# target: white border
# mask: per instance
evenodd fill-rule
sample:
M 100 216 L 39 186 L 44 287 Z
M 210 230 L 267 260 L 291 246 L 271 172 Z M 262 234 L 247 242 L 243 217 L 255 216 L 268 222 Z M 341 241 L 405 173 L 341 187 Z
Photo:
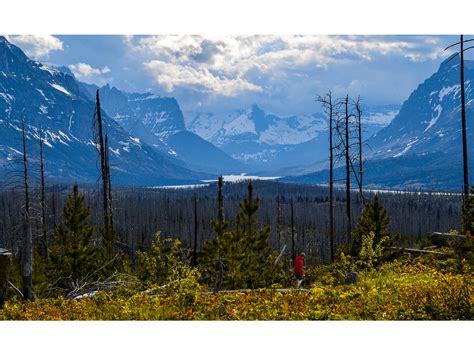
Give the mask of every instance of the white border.
M 473 3 L 465 0 L 295 0 L 168 0 L 164 1 L 142 0 L 84 0 L 76 1 L 56 0 L 12 0 L 1 4 L 0 32 L 12 34 L 163 34 L 167 33 L 202 34 L 279 34 L 287 33 L 296 34 L 444 34 L 473 33 Z

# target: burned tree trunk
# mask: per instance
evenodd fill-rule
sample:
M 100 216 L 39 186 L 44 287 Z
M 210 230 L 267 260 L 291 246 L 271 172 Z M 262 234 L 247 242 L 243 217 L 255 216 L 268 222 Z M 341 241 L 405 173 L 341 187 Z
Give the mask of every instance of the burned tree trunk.
M 334 172 L 333 174 L 334 166 L 334 149 L 335 149 L 333 136 L 334 132 L 334 123 L 335 119 L 334 114 L 334 104 L 332 98 L 332 93 L 329 91 L 326 97 L 319 96 L 317 100 L 326 110 L 328 114 L 329 118 L 329 223 L 330 245 L 330 260 L 333 261 L 334 259 L 334 241 L 335 237 L 334 224 Z
M 194 235 L 193 254 L 192 264 L 195 268 L 197 265 L 197 248 L 198 232 L 198 228 L 197 209 L 197 198 L 195 194 L 194 196 Z
M 44 165 L 44 147 L 43 140 L 41 139 L 39 140 L 40 148 L 40 184 L 41 182 L 40 193 L 41 221 L 42 236 L 41 245 L 41 255 L 45 261 L 48 257 L 48 245 L 46 223 L 46 213 L 45 192 L 45 188 Z
M 357 136 L 358 140 L 359 156 L 358 155 L 359 161 L 359 174 L 358 178 L 359 196 L 361 202 L 365 205 L 365 198 L 363 194 L 363 158 L 362 143 L 363 145 L 362 136 L 362 127 L 361 120 L 362 112 L 360 104 L 360 96 L 355 103 L 355 108 L 357 112 L 357 128 L 358 132 Z
M 102 186 L 103 210 L 103 237 L 106 255 L 109 259 L 113 258 L 114 251 L 113 251 L 115 240 L 115 235 L 111 224 L 110 207 L 109 201 L 111 197 L 111 193 L 109 191 L 110 183 L 107 147 L 108 142 L 107 134 L 105 137 L 105 141 L 104 143 L 103 125 L 101 113 L 99 91 L 97 89 L 96 96 L 96 114 L 97 120 L 94 124 L 95 132 L 96 136 L 95 141 L 100 158 Z
M 27 149 L 25 127 L 25 123 L 22 119 L 22 134 L 23 156 L 23 174 L 24 196 L 25 200 L 23 221 L 24 233 L 23 237 L 21 261 L 22 267 L 22 274 L 23 294 L 25 300 L 34 300 L 35 296 L 33 290 L 32 276 L 33 260 L 32 231 L 30 221 L 30 208 L 29 187 L 28 168 Z
M 351 241 L 351 230 L 352 226 L 351 221 L 351 199 L 350 190 L 351 186 L 350 171 L 350 167 L 351 163 L 350 158 L 350 152 L 349 129 L 349 121 L 350 117 L 348 107 L 349 99 L 347 94 L 345 101 L 345 133 L 344 148 L 346 171 L 346 205 L 347 227 L 347 232 L 348 234 L 347 236 L 349 244 Z
M 290 202 L 291 214 L 291 231 L 292 249 L 292 260 L 294 261 L 296 257 L 295 243 L 295 239 L 294 220 L 294 206 L 293 201 Z
M 111 183 L 110 168 L 109 151 L 108 138 L 108 134 L 106 134 L 105 137 L 105 163 L 107 187 L 108 206 L 109 210 L 109 212 L 108 210 L 110 226 L 113 230 L 114 226 L 113 218 L 112 203 L 112 194 Z
M 9 275 L 10 271 L 11 265 L 12 254 L 5 249 L 0 249 L 0 308 L 3 308 L 6 293 L 8 286 Z
M 460 37 L 460 64 L 461 98 L 462 122 L 462 134 L 463 156 L 463 161 L 464 195 L 464 205 L 467 206 L 467 202 L 469 199 L 469 189 L 468 166 L 468 152 L 467 145 L 466 122 L 465 95 L 464 69 L 464 45 L 463 34 Z

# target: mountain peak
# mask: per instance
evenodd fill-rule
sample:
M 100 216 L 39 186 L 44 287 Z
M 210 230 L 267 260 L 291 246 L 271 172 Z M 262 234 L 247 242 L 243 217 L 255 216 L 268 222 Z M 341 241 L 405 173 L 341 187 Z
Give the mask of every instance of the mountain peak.
M 21 66 L 25 64 L 29 59 L 23 52 L 20 48 L 10 43 L 4 36 L 0 36 L 0 71 L 8 72 L 15 72 L 19 70 Z

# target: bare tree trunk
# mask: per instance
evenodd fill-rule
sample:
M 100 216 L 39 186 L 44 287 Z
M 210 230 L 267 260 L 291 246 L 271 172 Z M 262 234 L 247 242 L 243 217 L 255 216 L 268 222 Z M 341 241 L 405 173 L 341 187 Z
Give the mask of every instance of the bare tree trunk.
M 334 228 L 334 217 L 333 213 L 334 209 L 333 203 L 334 199 L 333 197 L 334 183 L 334 176 L 333 172 L 334 166 L 334 159 L 333 152 L 334 148 L 333 141 L 333 123 L 334 119 L 333 114 L 333 109 L 332 96 L 330 91 L 328 95 L 329 97 L 329 109 L 330 111 L 329 116 L 330 128 L 329 126 L 330 136 L 330 166 L 329 189 L 329 209 L 330 231 L 330 258 L 332 262 L 334 259 L 334 241 L 335 237 Z
M 52 201 L 53 223 L 53 230 L 55 231 L 57 226 L 56 219 L 56 196 L 54 192 L 53 191 L 52 197 Z
M 329 164 L 330 162 L 329 171 L 329 224 L 330 246 L 330 260 L 333 261 L 334 257 L 335 232 L 334 225 L 334 158 L 335 143 L 334 145 L 334 131 L 335 127 L 334 124 L 335 120 L 334 103 L 332 99 L 332 93 L 329 91 L 327 95 L 324 97 L 319 96 L 317 100 L 325 109 L 329 117 Z
M 222 216 L 223 220 L 225 218 L 224 211 L 224 204 L 223 185 L 223 178 L 224 177 L 220 176 L 218 178 L 218 210 L 221 210 L 222 208 Z
M 465 97 L 464 67 L 464 57 L 463 34 L 460 37 L 460 63 L 461 97 L 462 121 L 462 133 L 463 155 L 463 162 L 464 192 L 464 204 L 466 207 L 469 199 L 469 189 L 468 166 L 468 152 L 467 145 L 466 122 Z
M 106 172 L 107 188 L 108 196 L 109 218 L 110 226 L 113 230 L 114 226 L 113 218 L 112 201 L 112 195 L 111 182 L 110 169 L 109 150 L 108 139 L 108 135 L 106 132 L 105 139 L 105 164 Z
M 347 94 L 345 101 L 345 152 L 346 174 L 346 206 L 347 224 L 348 242 L 351 243 L 351 207 L 350 184 L 350 153 L 349 130 L 349 118 L 348 103 L 349 99 Z
M 8 286 L 9 275 L 11 266 L 11 262 L 12 254 L 5 249 L 0 249 L 0 309 L 3 308 L 6 293 Z
M 34 300 L 35 296 L 33 291 L 32 276 L 33 260 L 32 237 L 32 233 L 30 221 L 29 219 L 30 215 L 29 183 L 28 176 L 28 170 L 27 149 L 26 142 L 25 123 L 23 118 L 22 123 L 22 133 L 23 155 L 23 171 L 24 193 L 25 198 L 24 215 L 24 237 L 21 260 L 22 262 L 22 274 L 23 294 L 25 300 Z
M 198 229 L 197 210 L 197 198 L 195 194 L 194 197 L 194 236 L 193 255 L 192 264 L 195 268 L 197 265 L 197 249 Z
M 295 243 L 294 223 L 294 208 L 293 201 L 290 202 L 291 212 L 291 230 L 292 248 L 292 258 L 294 262 L 296 256 Z
M 107 161 L 106 145 L 104 141 L 103 129 L 101 112 L 100 103 L 99 90 L 97 90 L 96 95 L 97 132 L 98 138 L 99 149 L 101 164 L 102 192 L 103 194 L 103 207 L 104 239 L 105 248 L 108 258 L 113 258 L 113 253 L 114 243 L 110 221 L 109 195 L 108 190 L 109 185 Z
M 277 226 L 276 224 L 277 242 L 278 248 L 279 250 L 281 249 L 282 239 L 282 222 L 280 198 L 279 194 L 277 197 Z
M 45 188 L 44 165 L 44 147 L 43 140 L 41 139 L 39 140 L 40 146 L 40 164 L 41 186 L 41 194 L 40 199 L 41 215 L 42 237 L 42 242 L 41 240 L 42 248 L 42 256 L 45 261 L 48 257 L 48 245 L 46 225 L 46 213 L 45 192 Z
M 355 104 L 355 107 L 357 111 L 357 120 L 358 136 L 359 158 L 359 176 L 358 180 L 359 190 L 359 194 L 360 202 L 365 205 L 365 198 L 363 194 L 363 158 L 362 143 L 363 145 L 362 136 L 362 128 L 361 119 L 362 113 L 360 103 L 360 96 Z

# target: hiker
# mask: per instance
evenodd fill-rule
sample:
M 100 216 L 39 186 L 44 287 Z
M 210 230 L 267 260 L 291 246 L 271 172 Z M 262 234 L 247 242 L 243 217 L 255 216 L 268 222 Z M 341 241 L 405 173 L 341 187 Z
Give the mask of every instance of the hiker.
M 300 288 L 304 275 L 303 263 L 304 263 L 305 254 L 306 253 L 302 252 L 295 258 L 294 267 L 294 273 L 297 280 L 296 289 Z

